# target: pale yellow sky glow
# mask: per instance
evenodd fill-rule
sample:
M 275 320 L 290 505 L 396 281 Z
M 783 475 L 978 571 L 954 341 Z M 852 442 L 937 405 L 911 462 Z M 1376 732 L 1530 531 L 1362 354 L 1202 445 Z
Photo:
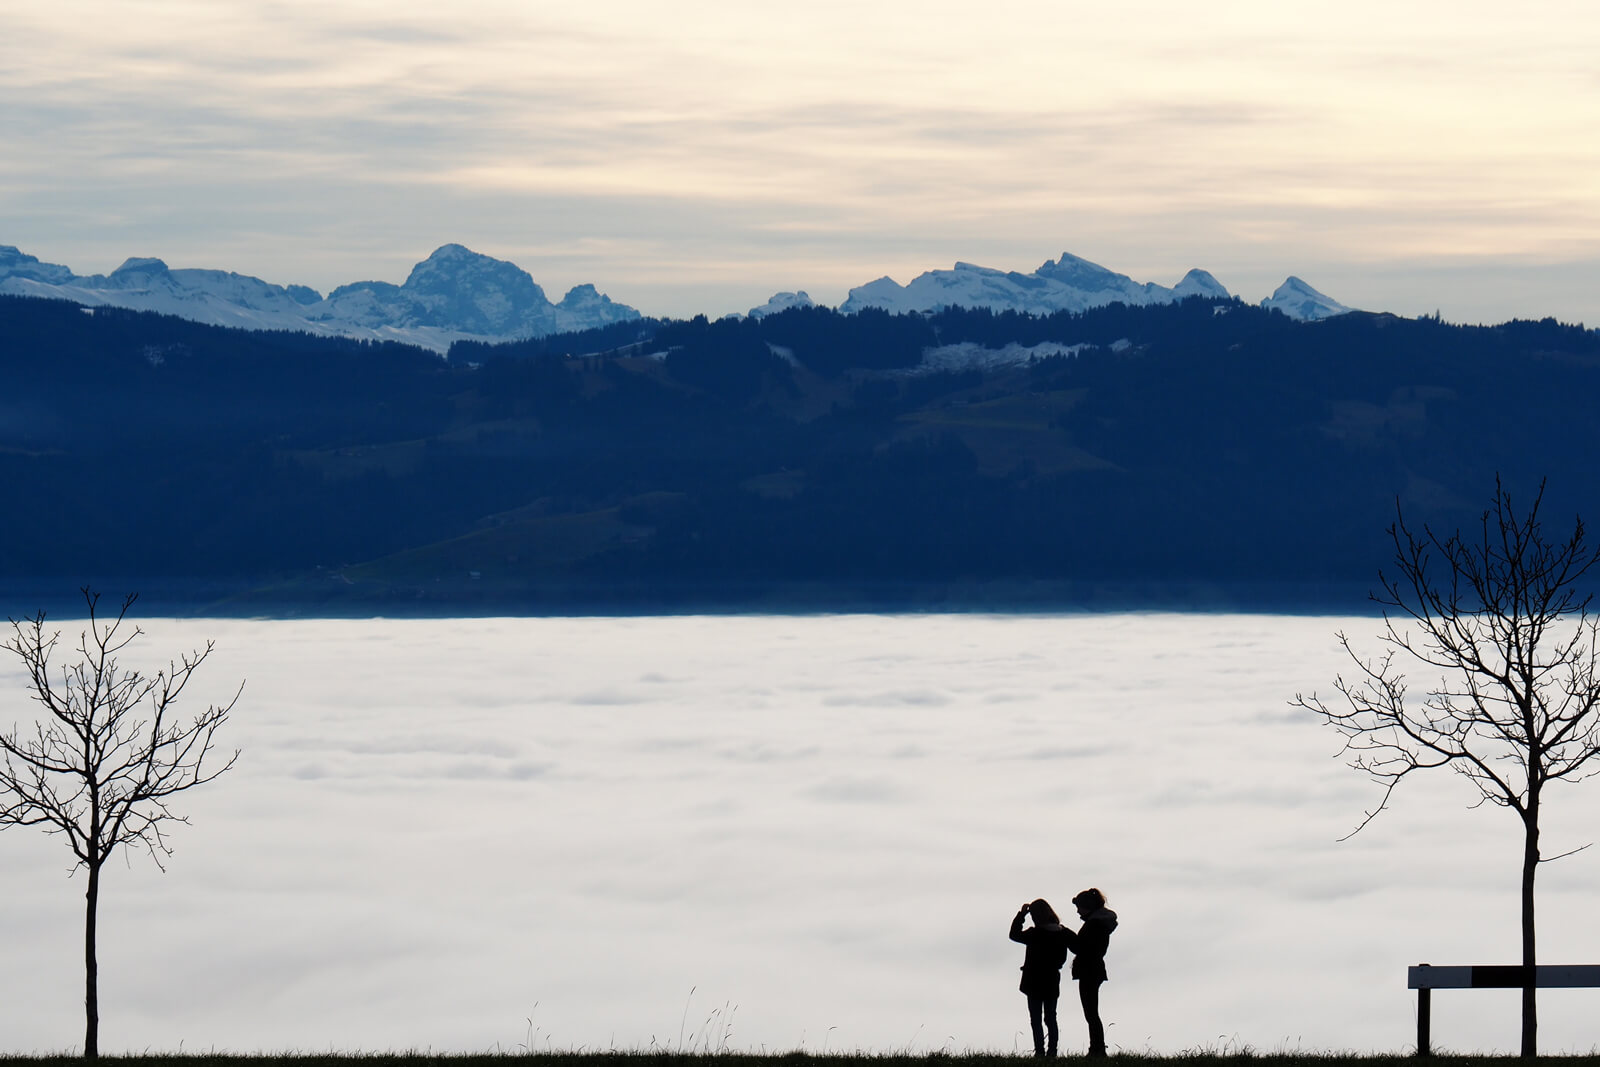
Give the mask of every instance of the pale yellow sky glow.
M 1068 250 L 1140 279 L 1171 284 L 1190 266 L 1206 267 L 1243 298 L 1260 299 L 1290 272 L 1357 306 L 1478 321 L 1551 314 L 1594 324 L 1600 317 L 1600 23 L 1592 2 L 1463 3 L 1354 0 L 1335 6 L 1264 2 L 864 2 L 460 2 L 452 5 L 282 0 L 59 0 L 49 5 L 0 1 L 0 241 L 83 272 L 111 270 L 126 255 L 159 255 L 175 266 L 215 266 L 321 288 L 372 276 L 397 281 L 435 246 L 450 240 L 520 263 L 554 294 L 585 280 L 651 314 L 740 311 L 779 289 L 805 288 L 825 303 L 885 272 L 901 280 L 960 259 L 1021 271 Z

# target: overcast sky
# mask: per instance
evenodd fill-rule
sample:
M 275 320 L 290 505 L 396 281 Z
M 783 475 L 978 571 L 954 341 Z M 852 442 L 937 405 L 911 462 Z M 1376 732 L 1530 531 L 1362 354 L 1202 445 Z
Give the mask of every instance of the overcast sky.
M 173 266 L 217 267 L 323 289 L 367 277 L 398 281 L 437 245 L 453 241 L 520 264 L 555 296 L 584 281 L 653 315 L 742 310 L 785 288 L 836 304 L 850 287 L 887 273 L 900 281 L 959 260 L 1026 272 L 1067 250 L 1139 279 L 1173 285 L 1190 266 L 1206 267 L 1239 296 L 1258 301 L 1292 272 L 1350 305 L 1473 322 L 1542 315 L 1600 323 L 1600 21 L 1590 0 L 1349 0 L 1335 7 L 1264 0 L 1081 2 L 1074 0 L 817 0 L 804 6 L 755 0 L 463 0 L 449 5 L 355 0 L 0 0 L 0 241 L 84 273 L 109 271 L 129 255 L 160 256 Z

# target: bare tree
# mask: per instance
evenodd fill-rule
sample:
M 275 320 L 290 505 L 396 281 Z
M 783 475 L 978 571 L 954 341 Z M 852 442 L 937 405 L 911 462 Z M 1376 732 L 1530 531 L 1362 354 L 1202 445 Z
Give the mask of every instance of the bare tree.
M 85 1058 L 98 1057 L 98 972 L 96 950 L 96 920 L 102 867 L 120 845 L 141 845 L 164 871 L 164 858 L 172 853 L 166 835 L 171 823 L 188 823 L 168 806 L 173 796 L 213 780 L 232 766 L 239 752 L 223 757 L 213 751 L 213 737 L 236 703 L 243 685 L 225 705 L 213 705 L 189 722 L 176 721 L 172 709 L 213 646 L 184 655 L 153 676 L 120 668 L 116 657 L 143 632 L 125 623 L 135 597 L 130 595 L 109 623 L 98 616 L 98 595 L 84 588 L 89 619 L 77 645 L 77 660 L 53 672 L 51 661 L 61 634 L 46 632 L 43 611 L 26 621 L 11 620 L 13 634 L 0 645 L 22 660 L 32 697 L 43 709 L 31 726 L 0 733 L 0 827 L 36 825 L 65 838 L 79 866 L 87 871 L 85 923 Z
M 1414 534 L 1399 511 L 1389 532 L 1395 547 L 1395 575 L 1380 574 L 1381 593 L 1371 595 L 1383 608 L 1382 653 L 1374 660 L 1357 655 L 1343 632 L 1337 638 L 1359 670 L 1352 681 L 1340 676 L 1334 684 L 1344 700 L 1333 705 L 1297 694 L 1294 703 L 1315 712 L 1342 734 L 1351 764 L 1384 786 L 1380 802 L 1351 833 L 1359 832 L 1386 807 L 1398 784 L 1413 773 L 1448 766 L 1472 782 L 1482 803 L 1511 809 L 1522 822 L 1521 935 L 1523 966 L 1521 1056 L 1537 1055 L 1535 876 L 1540 861 L 1540 819 L 1545 789 L 1552 781 L 1578 781 L 1600 769 L 1600 621 L 1592 611 L 1585 578 L 1600 560 L 1600 548 L 1588 545 L 1581 517 L 1563 540 L 1547 539 L 1538 517 L 1545 485 L 1520 515 L 1498 478 L 1493 502 L 1469 540 L 1459 532 L 1443 538 L 1427 527 Z M 1420 699 L 1408 699 L 1404 664 L 1441 671 L 1438 682 Z

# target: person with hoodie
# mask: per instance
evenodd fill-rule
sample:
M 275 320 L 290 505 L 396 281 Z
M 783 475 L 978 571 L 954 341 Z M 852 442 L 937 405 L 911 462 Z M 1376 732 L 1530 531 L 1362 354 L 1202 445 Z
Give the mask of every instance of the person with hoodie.
M 1090 1043 L 1088 1057 L 1103 1057 L 1107 1055 L 1103 1025 L 1099 1015 L 1099 990 L 1107 975 L 1104 959 L 1111 935 L 1119 923 L 1116 914 L 1107 907 L 1105 895 L 1097 887 L 1082 891 L 1071 899 L 1084 923 L 1079 931 L 1064 930 L 1067 943 L 1074 953 L 1071 977 L 1079 982 L 1080 1000 L 1089 1031 Z
M 1060 993 L 1060 972 L 1068 953 L 1067 931 L 1051 906 L 1042 898 L 1022 906 L 1013 919 L 1010 928 L 1010 940 L 1026 945 L 1020 988 L 1027 998 L 1035 1057 L 1057 1056 L 1058 1038 L 1057 1005 Z M 1024 929 L 1024 921 L 1031 916 L 1034 925 Z

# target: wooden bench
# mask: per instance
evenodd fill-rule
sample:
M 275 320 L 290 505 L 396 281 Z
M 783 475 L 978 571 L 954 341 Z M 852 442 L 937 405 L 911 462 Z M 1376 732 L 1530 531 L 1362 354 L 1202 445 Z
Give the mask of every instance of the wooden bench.
M 1430 1036 L 1431 990 L 1436 989 L 1479 988 L 1522 988 L 1524 969 L 1521 965 L 1499 966 L 1434 966 L 1424 964 L 1408 967 L 1408 988 L 1418 990 L 1417 1015 L 1417 1056 L 1427 1056 L 1431 1053 Z M 1535 986 L 1539 988 L 1569 988 L 1600 987 L 1600 965 L 1537 965 Z

